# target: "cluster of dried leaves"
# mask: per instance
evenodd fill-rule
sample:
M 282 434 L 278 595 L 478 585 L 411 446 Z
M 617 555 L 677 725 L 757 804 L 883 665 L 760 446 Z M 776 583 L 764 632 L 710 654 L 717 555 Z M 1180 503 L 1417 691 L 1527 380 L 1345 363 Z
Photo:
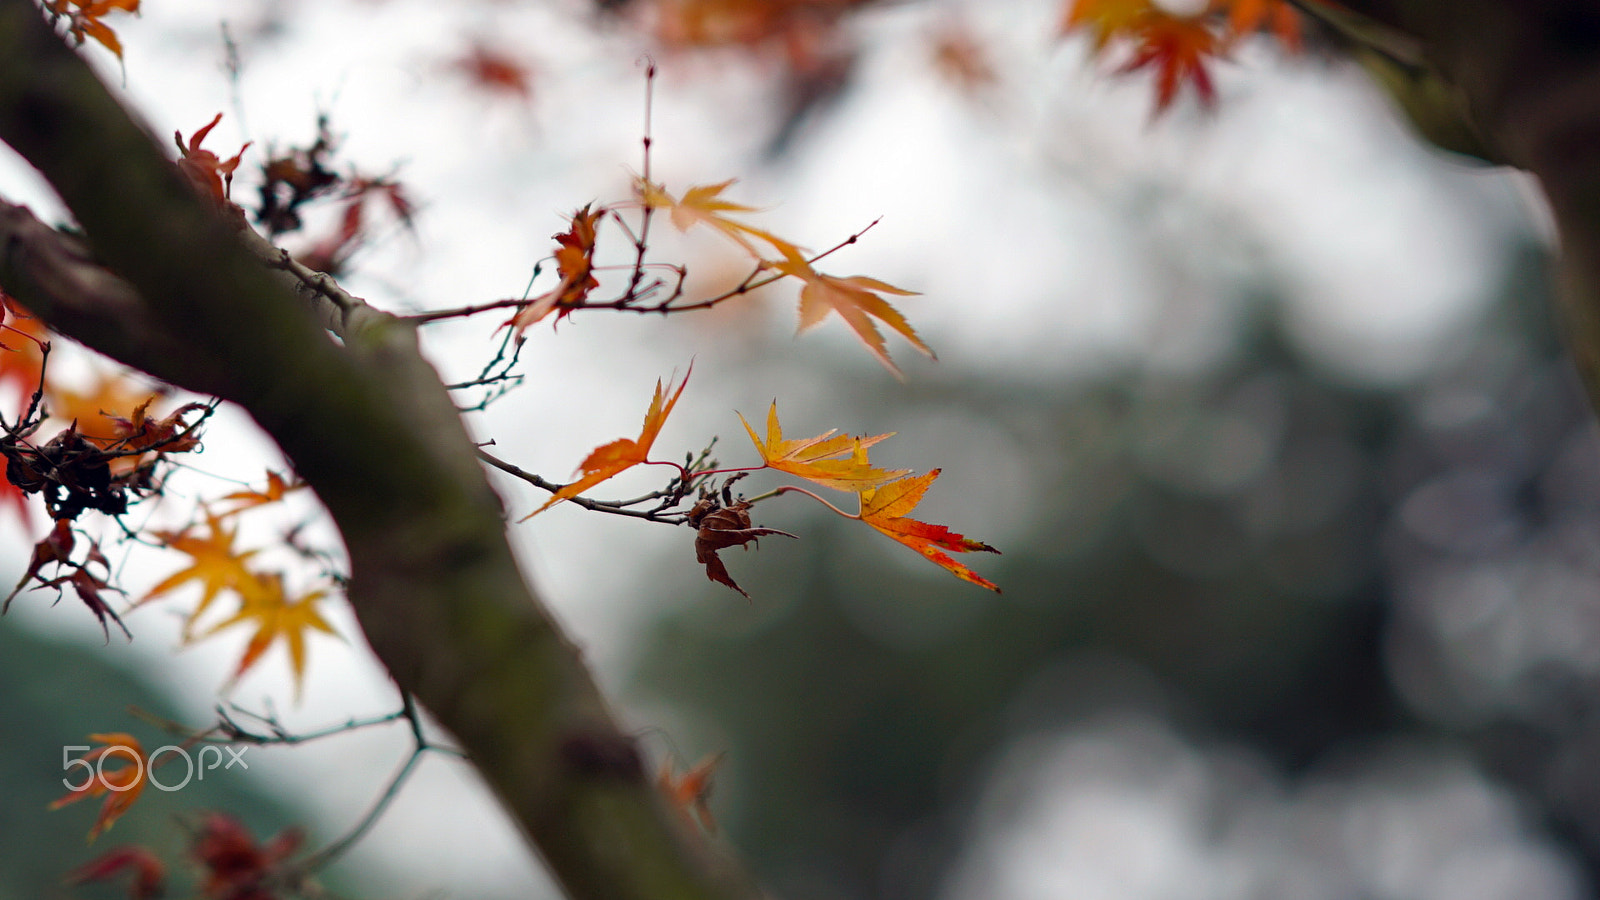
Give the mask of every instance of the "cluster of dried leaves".
M 287 891 L 299 892 L 304 878 L 298 868 L 286 864 L 304 842 L 304 834 L 297 829 L 287 829 L 262 844 L 238 820 L 222 812 L 204 813 L 197 825 L 191 827 L 187 855 L 199 871 L 198 897 L 208 900 L 273 900 Z M 128 896 L 133 900 L 155 900 L 168 894 L 168 867 L 150 848 L 126 844 L 93 859 L 65 876 L 69 885 L 111 881 L 128 875 Z M 132 736 L 120 733 L 90 736 L 102 745 L 89 756 L 111 749 L 142 754 L 142 749 Z M 147 771 L 148 761 L 141 756 L 132 764 L 107 773 L 104 779 L 131 778 L 123 773 Z M 115 790 L 106 807 L 128 796 L 137 796 L 144 778 Z M 56 808 L 88 795 L 74 793 L 53 804 Z

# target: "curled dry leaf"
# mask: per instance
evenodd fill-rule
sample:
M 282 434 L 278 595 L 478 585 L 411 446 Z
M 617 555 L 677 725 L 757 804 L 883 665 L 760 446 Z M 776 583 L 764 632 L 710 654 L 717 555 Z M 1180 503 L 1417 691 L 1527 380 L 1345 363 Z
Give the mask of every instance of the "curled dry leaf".
M 109 641 L 109 624 L 113 622 L 131 639 L 131 634 L 120 618 L 101 595 L 102 591 L 122 592 L 109 583 L 110 564 L 96 542 L 90 539 L 85 561 L 81 563 L 74 562 L 71 557 L 77 542 L 70 518 L 59 518 L 48 536 L 36 544 L 25 574 L 0 606 L 0 615 L 5 613 L 16 596 L 32 581 L 38 581 L 34 588 L 55 588 L 59 598 L 64 586 L 70 585 L 81 600 L 96 617 Z M 50 562 L 56 565 L 57 576 L 47 579 L 40 570 Z M 95 575 L 89 567 L 96 564 L 107 574 L 103 577 Z
M 697 529 L 695 544 L 696 560 L 705 566 L 708 578 L 736 590 L 748 598 L 749 594 L 732 579 L 718 554 L 719 550 L 734 546 L 743 546 L 755 541 L 761 536 L 778 535 L 794 538 L 798 536 L 776 529 L 761 527 L 753 527 L 749 513 L 750 502 L 740 500 L 728 506 L 720 506 L 711 498 L 700 501 L 688 514 L 688 523 Z

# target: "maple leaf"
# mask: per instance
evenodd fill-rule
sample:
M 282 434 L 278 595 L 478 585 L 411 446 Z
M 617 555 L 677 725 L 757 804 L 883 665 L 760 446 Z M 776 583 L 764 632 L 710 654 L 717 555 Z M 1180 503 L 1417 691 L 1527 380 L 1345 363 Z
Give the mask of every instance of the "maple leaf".
M 196 834 L 191 852 L 207 873 L 201 888 L 204 897 L 231 900 L 268 900 L 273 896 L 263 885 L 268 882 L 280 863 L 295 852 L 304 840 L 304 833 L 295 828 L 286 829 L 264 844 L 259 844 L 247 828 L 234 817 L 221 813 L 211 813 L 206 816 Z
M 92 775 L 86 775 L 83 783 L 64 796 L 52 802 L 48 808 L 55 810 L 89 797 L 96 797 L 109 793 L 88 835 L 88 840 L 92 842 L 132 806 L 142 792 L 147 779 L 149 761 L 137 739 L 126 733 L 89 734 L 90 740 L 100 745 L 79 759 L 92 767 Z M 105 769 L 104 760 L 125 755 L 132 763 L 110 770 Z
M 894 433 L 852 438 L 846 435 L 835 436 L 836 429 L 805 439 L 784 440 L 774 401 L 769 409 L 765 442 L 756 436 L 756 432 L 740 413 L 739 417 L 766 466 L 838 490 L 856 492 L 909 474 L 910 470 L 889 470 L 872 468 L 865 460 L 864 450 L 889 437 Z
M 716 184 L 692 186 L 686 190 L 681 199 L 675 198 L 661 186 L 640 177 L 635 179 L 634 189 L 637 197 L 648 208 L 668 210 L 673 225 L 681 232 L 686 232 L 697 224 L 703 224 L 718 231 L 756 257 L 762 256 L 747 238 L 754 237 L 768 243 L 781 254 L 799 254 L 799 249 L 793 244 L 766 231 L 726 217 L 728 213 L 755 212 L 756 208 L 721 199 L 721 192 L 734 183 L 736 179 L 730 179 Z
M 718 506 L 714 501 L 707 499 L 699 502 L 687 515 L 688 524 L 697 529 L 695 548 L 697 562 L 705 565 L 708 579 L 732 588 L 748 598 L 749 594 L 736 584 L 718 555 L 718 551 L 733 546 L 745 546 L 762 536 L 777 535 L 794 538 L 798 536 L 776 529 L 761 527 L 753 527 L 749 513 L 750 503 L 741 499 L 728 506 Z
M 192 134 L 186 146 L 180 131 L 175 131 L 174 135 L 180 154 L 178 166 L 202 195 L 209 196 L 221 206 L 229 201 L 232 175 L 240 163 L 243 152 L 254 142 L 246 142 L 233 157 L 224 161 L 215 152 L 201 148 L 202 142 L 220 121 L 223 115 L 220 111 L 210 122 Z
M 129 889 L 129 897 L 133 900 L 154 900 L 164 894 L 165 865 L 149 849 L 136 845 L 126 845 L 99 856 L 67 874 L 64 879 L 69 884 L 74 885 L 107 880 L 116 877 L 126 870 L 133 872 L 134 877 Z
M 122 47 L 114 32 L 99 19 L 115 9 L 137 14 L 141 0 L 47 0 L 46 8 L 56 15 L 66 16 L 69 32 L 80 45 L 87 38 L 92 38 L 115 54 L 120 60 L 122 56 Z
M 305 665 L 305 639 L 307 630 L 316 630 L 337 637 L 337 633 L 319 613 L 315 605 L 327 592 L 315 590 L 294 600 L 286 598 L 280 574 L 255 575 L 254 584 L 258 589 L 245 591 L 243 604 L 235 615 L 211 628 L 203 637 L 208 637 L 237 624 L 254 623 L 256 631 L 249 641 L 230 682 L 230 687 L 258 662 L 267 649 L 280 639 L 286 644 L 295 681 L 295 694 L 298 699 L 302 688 Z
M 800 299 L 798 333 L 806 331 L 821 322 L 832 311 L 840 315 L 877 360 L 899 379 L 904 376 L 887 354 L 884 339 L 871 320 L 876 318 L 904 337 L 916 348 L 930 358 L 936 358 L 931 348 L 926 345 L 902 315 L 877 294 L 886 293 L 907 296 L 917 294 L 865 276 L 839 277 L 820 274 L 798 252 L 786 252 L 784 260 L 771 263 L 779 271 L 803 281 Z
M 70 519 L 63 518 L 56 521 L 50 533 L 35 545 L 28 567 L 16 586 L 0 607 L 0 614 L 4 614 L 8 610 L 11 603 L 31 579 L 37 578 L 41 581 L 45 580 L 40 572 L 43 566 L 53 562 L 59 565 L 68 564 L 76 542 Z
M 665 389 L 659 379 L 650 405 L 647 411 L 639 438 L 635 439 L 622 438 L 596 448 L 580 465 L 581 478 L 557 490 L 548 501 L 520 521 L 526 520 L 562 501 L 567 500 L 633 466 L 645 462 L 654 441 L 686 385 L 692 370 L 692 363 L 682 382 L 672 392 L 670 382 Z M 666 399 L 667 392 L 671 392 L 671 399 Z
M 1211 7 L 1213 11 L 1227 12 L 1230 37 L 1242 36 L 1253 32 L 1265 25 L 1289 50 L 1299 50 L 1301 45 L 1299 15 L 1286 0 L 1212 0 Z
M 464 76 L 474 85 L 486 92 L 514 95 L 527 103 L 533 96 L 533 74 L 529 66 L 506 53 L 481 40 L 474 40 L 464 55 L 450 62 L 449 67 Z
M 920 502 L 928 488 L 940 475 L 941 469 L 934 469 L 924 475 L 909 477 L 861 492 L 859 519 L 885 535 L 917 551 L 934 563 L 946 569 L 964 581 L 998 592 L 999 588 L 950 556 L 943 551 L 1000 553 L 997 549 L 979 541 L 969 539 L 942 526 L 912 519 L 907 516 Z
M 17 394 L 17 409 L 19 417 L 26 410 L 33 392 L 44 388 L 44 365 L 47 331 L 41 320 L 25 312 L 18 302 L 0 289 L 0 383 L 12 382 Z M 25 529 L 32 530 L 32 511 L 25 492 L 7 476 L 0 480 L 0 504 L 14 509 Z
M 1118 70 L 1125 73 L 1154 67 L 1157 82 L 1156 112 L 1160 113 L 1170 107 L 1181 84 L 1187 81 L 1192 83 L 1204 106 L 1215 103 L 1215 89 L 1206 66 L 1207 61 L 1222 53 L 1218 36 L 1201 17 L 1180 17 L 1158 12 L 1145 18 L 1138 31 L 1137 44 L 1131 59 Z
M 146 407 L 160 397 L 160 393 L 121 374 L 97 370 L 93 383 L 86 391 L 78 391 L 52 383 L 46 388 L 46 404 L 52 418 L 67 422 L 76 422 L 79 434 L 90 443 L 103 449 L 117 443 L 126 436 L 115 425 L 116 420 L 128 421 L 140 407 Z
M 1058 30 L 1062 35 L 1078 30 L 1086 29 L 1090 31 L 1094 51 L 1101 52 L 1115 38 L 1129 35 L 1135 32 L 1147 16 L 1159 12 L 1150 0 L 1069 0 Z
M 131 641 L 131 634 L 119 617 L 99 594 L 104 590 L 121 591 L 110 585 L 104 577 L 94 575 L 88 568 L 91 564 L 98 565 L 109 575 L 111 565 L 94 540 L 90 540 L 85 562 L 76 563 L 70 558 L 77 542 L 70 518 L 59 518 L 47 537 L 36 544 L 26 572 L 0 607 L 0 616 L 5 613 L 14 599 L 31 580 L 39 580 L 34 589 L 56 588 L 58 603 L 64 585 L 69 585 L 96 617 L 109 641 L 109 622 L 115 622 Z M 63 569 L 70 570 L 47 580 L 41 572 L 44 565 L 56 563 L 58 573 Z
M 281 501 L 286 494 L 305 488 L 307 484 L 297 478 L 287 481 L 275 471 L 266 470 L 267 485 L 263 490 L 250 489 L 231 493 L 222 497 L 222 501 L 237 501 L 236 505 L 221 514 L 225 516 L 231 516 L 248 509 Z
M 100 595 L 101 591 L 111 590 L 120 593 L 121 589 L 111 586 L 106 579 L 95 575 L 89 570 L 87 561 L 83 566 L 74 567 L 71 572 L 43 582 L 38 587 L 53 587 L 60 591 L 62 585 L 70 585 L 81 600 L 97 618 L 109 642 L 108 618 L 116 623 L 131 641 L 131 634 L 121 620 Z M 109 563 L 96 545 L 92 547 L 88 562 L 97 562 L 109 572 Z
M 945 80 L 967 95 L 976 97 L 986 90 L 998 86 L 999 76 L 990 51 L 975 35 L 967 23 L 951 20 L 945 23 L 930 37 L 930 57 L 936 72 Z
M 31 394 L 42 386 L 44 381 L 44 347 L 48 339 L 48 331 L 42 320 L 26 312 L 14 299 L 0 291 L 0 309 L 4 316 L 0 331 L 0 367 L 0 382 L 11 382 L 17 395 L 19 413 L 23 409 Z
M 541 320 L 553 310 L 558 310 L 558 320 L 583 304 L 589 293 L 600 284 L 593 274 L 598 222 L 609 211 L 605 206 L 591 210 L 588 204 L 573 213 L 568 231 L 553 235 L 558 245 L 555 256 L 560 281 L 555 288 L 529 302 L 500 327 L 512 327 L 519 341 L 527 328 Z
M 190 581 L 198 582 L 203 590 L 200 602 L 185 618 L 182 628 L 183 641 L 191 641 L 195 624 L 223 590 L 234 590 L 242 595 L 259 592 L 259 576 L 246 567 L 245 562 L 258 551 L 252 550 L 241 553 L 232 548 L 237 530 L 227 530 L 219 517 L 208 510 L 205 514 L 209 535 L 204 537 L 191 534 L 192 529 L 187 528 L 181 532 L 155 531 L 152 536 L 167 547 L 189 555 L 193 560 L 189 566 L 171 574 L 154 587 L 139 601 L 141 605 L 165 594 Z
M 712 776 L 725 757 L 724 752 L 706 757 L 680 776 L 675 774 L 675 767 L 670 760 L 664 761 L 657 778 L 657 784 L 674 808 L 691 821 L 697 821 L 707 833 L 716 833 L 717 827 L 709 808 L 709 800 L 713 786 Z
M 135 409 L 130 417 L 110 416 L 118 440 L 112 446 L 117 450 L 133 452 L 151 450 L 163 453 L 193 451 L 201 445 L 196 425 L 192 425 L 182 418 L 190 412 L 210 412 L 208 404 L 197 402 L 186 404 L 163 418 L 153 419 L 148 416 L 148 411 L 155 398 L 151 397 Z

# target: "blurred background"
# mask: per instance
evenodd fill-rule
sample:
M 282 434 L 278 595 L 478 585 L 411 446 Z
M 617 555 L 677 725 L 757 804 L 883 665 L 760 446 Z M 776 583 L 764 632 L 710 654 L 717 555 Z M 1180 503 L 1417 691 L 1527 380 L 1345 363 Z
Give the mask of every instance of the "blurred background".
M 397 178 L 418 204 L 416 229 L 378 228 L 347 263 L 351 290 L 393 310 L 441 308 L 519 295 L 578 205 L 626 200 L 645 127 L 644 55 L 656 60 L 652 176 L 672 190 L 739 177 L 728 197 L 763 208 L 760 225 L 817 250 L 883 220 L 821 270 L 872 276 L 922 294 L 895 302 L 940 355 L 935 364 L 892 337 L 904 383 L 883 371 L 835 320 L 794 339 L 794 291 L 778 286 L 710 313 L 651 320 L 592 312 L 530 330 L 520 387 L 471 420 L 507 460 L 560 481 L 592 447 L 635 432 L 654 383 L 694 364 L 693 378 L 656 448 L 664 459 L 717 444 L 724 465 L 754 463 L 734 410 L 755 421 L 777 397 L 790 434 L 898 432 L 873 451 L 877 465 L 945 471 L 916 514 L 1002 549 L 971 564 L 1005 591 L 992 596 L 792 496 L 756 507 L 758 523 L 802 535 L 724 557 L 751 601 L 704 579 L 686 531 L 560 507 L 513 529 L 530 570 L 656 758 L 684 766 L 723 752 L 710 803 L 723 841 L 780 897 L 850 900 L 1081 900 L 1588 897 L 1600 877 L 1600 441 L 1550 321 L 1544 213 L 1522 178 L 1420 146 L 1372 88 L 1316 31 L 1294 57 L 1269 40 L 1243 42 L 1214 69 L 1219 101 L 1209 110 L 1187 95 L 1157 118 L 1151 81 L 1058 34 L 1063 2 L 409 2 L 151 2 L 119 24 L 126 61 L 85 49 L 162 135 L 226 116 L 206 144 L 226 157 L 250 139 L 235 198 L 269 148 L 308 145 L 325 113 L 344 161 Z M 83 609 L 29 593 L 0 624 L 1 897 L 115 896 L 115 888 L 62 888 L 57 876 L 112 842 L 139 840 L 182 854 L 182 809 L 231 808 L 263 837 L 293 822 L 328 842 L 359 818 L 408 750 L 403 727 L 255 757 L 250 774 L 143 801 L 93 850 L 83 848 L 89 804 L 54 813 L 60 748 L 96 731 L 131 731 L 162 743 L 125 705 L 207 725 L 244 634 L 175 652 L 175 617 L 141 610 L 108 645 Z M 523 896 L 550 889 L 468 769 L 432 758 L 329 883 L 347 896 Z M 335 613 L 346 642 L 313 642 L 304 699 L 294 702 L 284 662 L 275 658 L 225 698 L 307 730 L 398 705 L 347 616 Z M 197 502 L 278 463 L 248 423 L 227 417 L 213 428 L 191 486 L 148 512 L 146 522 L 185 521 Z M 495 349 L 494 317 L 436 326 L 428 346 L 447 379 L 471 377 Z M 661 257 L 688 261 L 697 290 L 744 276 L 737 249 L 660 230 Z M 0 193 L 52 215 L 49 191 L 11 156 L 0 158 Z M 133 597 L 175 567 L 172 559 L 128 548 L 117 562 Z M 516 518 L 544 499 L 509 480 L 501 484 Z M 601 257 L 628 258 L 621 232 L 601 232 Z M 36 538 L 12 524 L 15 572 Z M 622 478 L 607 497 L 658 486 Z

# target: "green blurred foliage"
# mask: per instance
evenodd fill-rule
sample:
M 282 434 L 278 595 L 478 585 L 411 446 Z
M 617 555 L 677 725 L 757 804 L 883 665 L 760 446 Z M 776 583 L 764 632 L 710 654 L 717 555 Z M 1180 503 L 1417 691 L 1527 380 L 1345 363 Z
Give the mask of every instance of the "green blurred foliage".
M 854 381 L 844 419 L 878 422 L 956 413 L 1018 445 L 1033 492 L 1002 558 L 974 561 L 1006 593 L 991 597 L 830 516 L 799 523 L 758 506 L 757 519 L 804 535 L 783 557 L 735 574 L 756 598 L 748 608 L 707 586 L 702 601 L 658 624 L 631 688 L 641 705 L 663 709 L 672 734 L 705 736 L 679 755 L 728 751 L 712 805 L 732 842 L 780 897 L 933 898 L 965 838 L 985 767 L 1014 738 L 1129 708 L 1158 714 L 1193 740 L 1241 743 L 1288 774 L 1404 734 L 1459 748 L 1511 784 L 1593 869 L 1600 804 L 1550 787 L 1547 762 L 1574 721 L 1587 721 L 1597 705 L 1586 699 L 1529 732 L 1540 690 L 1467 724 L 1396 689 L 1395 667 L 1408 669 L 1410 684 L 1461 685 L 1416 636 L 1427 631 L 1401 590 L 1416 573 L 1481 560 L 1485 547 L 1430 544 L 1430 527 L 1516 534 L 1507 548 L 1535 540 L 1562 491 L 1539 493 L 1556 459 L 1579 438 L 1594 450 L 1589 417 L 1543 313 L 1542 253 L 1530 249 L 1494 310 L 1419 382 L 1387 389 L 1342 385 L 1293 349 L 1265 299 L 1238 322 L 1238 351 L 1203 371 L 1174 374 L 1134 371 L 1056 385 L 1007 384 L 971 370 L 866 396 Z M 1425 517 L 1413 498 L 1460 468 L 1492 473 L 1498 504 Z M 1593 686 L 1585 671 L 1551 664 L 1567 681 Z M 986 540 L 963 526 L 958 506 L 939 521 Z M 895 462 L 888 444 L 874 461 Z M 1591 452 L 1579 468 L 1600 470 Z
M 172 792 L 147 787 L 131 810 L 91 845 L 85 842 L 102 800 L 93 797 L 52 812 L 46 806 L 67 793 L 62 778 L 81 783 L 82 767 L 63 772 L 63 745 L 90 745 L 87 734 L 122 731 L 135 735 L 149 752 L 178 740 L 130 714 L 130 706 L 169 720 L 175 715 L 172 703 L 147 684 L 139 674 L 109 664 L 94 648 L 53 640 L 30 631 L 11 619 L 0 624 L 0 763 L 0 900 L 126 897 L 127 875 L 111 883 L 68 888 L 61 881 L 67 872 L 124 843 L 148 846 L 169 865 L 169 874 L 180 884 L 189 880 L 185 858 L 190 825 L 202 811 L 228 811 L 261 836 L 270 836 L 293 822 L 291 815 L 236 765 L 231 771 L 217 770 Z M 180 763 L 161 770 L 163 783 L 178 784 L 183 778 Z M 82 613 L 63 603 L 62 614 Z

